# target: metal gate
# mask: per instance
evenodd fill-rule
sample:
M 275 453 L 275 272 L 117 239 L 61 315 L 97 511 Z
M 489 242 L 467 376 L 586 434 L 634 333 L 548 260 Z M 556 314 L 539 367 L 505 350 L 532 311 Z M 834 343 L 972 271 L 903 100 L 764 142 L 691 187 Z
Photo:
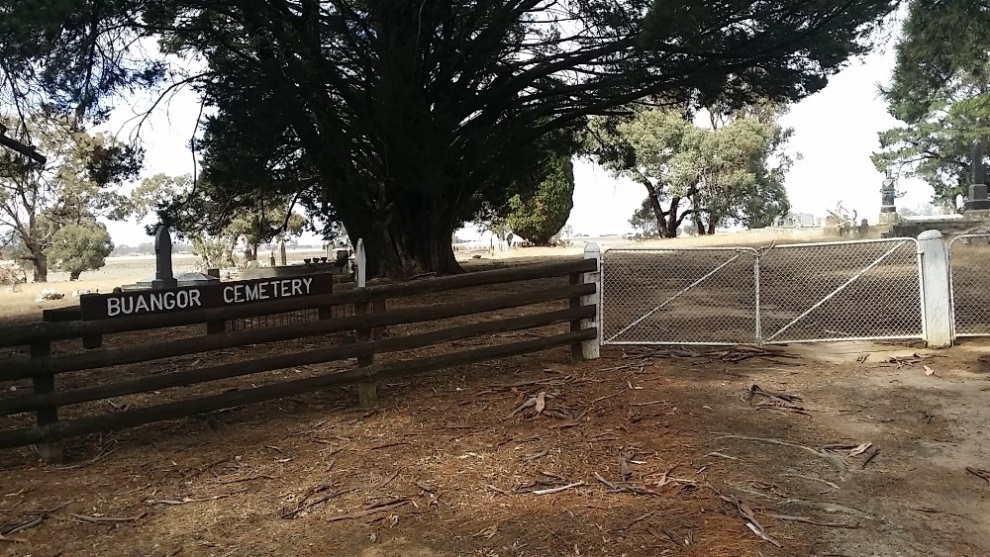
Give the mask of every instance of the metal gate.
M 602 314 L 603 344 L 732 344 L 756 342 L 757 319 L 756 251 L 751 248 L 724 248 L 628 249 L 610 249 L 603 254 Z
M 925 338 L 920 267 L 917 242 L 910 238 L 893 239 L 783 245 L 760 249 L 741 247 L 652 249 L 611 249 L 603 255 L 602 322 L 604 344 L 757 344 L 877 339 L 908 339 Z
M 924 339 L 924 326 L 920 262 L 917 241 L 912 238 L 783 245 L 764 251 L 759 258 L 761 338 L 763 343 L 817 342 L 847 340 Z
M 952 239 L 949 244 L 950 270 L 950 287 L 952 300 L 954 337 L 967 337 L 990 336 L 990 305 L 987 296 L 987 266 L 990 261 L 990 233 L 961 235 Z

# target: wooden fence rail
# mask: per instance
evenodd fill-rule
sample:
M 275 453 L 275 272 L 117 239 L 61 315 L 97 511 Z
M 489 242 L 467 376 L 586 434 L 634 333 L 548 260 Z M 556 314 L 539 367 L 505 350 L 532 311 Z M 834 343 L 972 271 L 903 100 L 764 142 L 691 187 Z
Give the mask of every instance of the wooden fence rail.
M 47 461 L 61 458 L 61 439 L 182 417 L 349 384 L 359 384 L 362 404 L 374 402 L 374 381 L 544 350 L 553 346 L 570 345 L 575 359 L 598 351 L 597 255 L 577 260 L 488 271 L 363 288 L 303 298 L 291 298 L 240 306 L 99 320 L 54 322 L 0 329 L 0 346 L 29 345 L 29 357 L 7 359 L 0 370 L 0 381 L 32 380 L 33 390 L 0 397 L 0 416 L 35 412 L 37 425 L 0 432 L 0 449 L 35 444 Z M 63 390 L 56 389 L 56 378 L 62 374 L 151 361 L 204 352 L 331 334 L 347 332 L 346 342 L 284 354 L 165 373 L 144 375 Z M 92 348 L 79 353 L 52 355 L 52 341 L 151 329 L 193 325 L 335 306 L 354 303 L 354 315 L 273 327 L 216 333 L 181 339 L 115 348 Z M 59 410 L 73 405 L 242 377 L 268 371 L 356 358 L 357 368 L 267 384 L 257 387 L 171 401 L 105 415 L 87 415 L 60 420 Z M 555 277 L 569 277 L 569 285 L 414 307 L 368 312 L 368 307 L 392 299 L 460 289 Z M 401 361 L 374 362 L 375 355 L 411 350 L 468 338 L 556 325 L 570 324 L 569 331 L 528 340 Z M 381 338 L 372 337 L 371 331 L 390 326 L 427 322 L 550 303 L 565 302 L 562 308 L 445 327 L 427 332 Z

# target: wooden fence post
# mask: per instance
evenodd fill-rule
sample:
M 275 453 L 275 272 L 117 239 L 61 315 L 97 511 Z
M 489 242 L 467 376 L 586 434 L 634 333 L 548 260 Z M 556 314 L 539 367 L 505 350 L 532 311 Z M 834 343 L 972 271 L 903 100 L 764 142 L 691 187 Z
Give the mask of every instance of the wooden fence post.
M 575 343 L 571 345 L 571 361 L 575 362 L 596 359 L 600 358 L 601 330 L 600 318 L 601 312 L 601 274 L 602 268 L 600 247 L 595 243 L 589 243 L 585 245 L 584 258 L 596 260 L 596 270 L 592 272 L 570 274 L 570 284 L 575 285 L 592 283 L 597 285 L 595 293 L 570 299 L 570 308 L 593 305 L 597 308 L 594 318 L 572 321 L 570 329 L 573 333 L 585 329 L 598 328 L 598 336 L 594 339 Z
M 359 239 L 356 246 L 355 260 L 356 264 L 355 277 L 355 288 L 366 288 L 367 270 L 366 254 L 363 239 Z M 360 407 L 369 408 L 377 405 L 377 387 L 374 381 L 360 382 L 358 386 Z M 363 355 L 357 358 L 358 367 L 367 367 L 372 365 L 374 359 L 373 354 Z M 372 330 L 356 330 L 356 341 L 361 342 L 367 342 L 371 340 Z M 368 313 L 370 307 L 368 302 L 357 302 L 355 306 L 355 315 L 364 315 Z
M 54 463 L 61 462 L 63 458 L 62 441 L 50 441 L 37 444 L 36 447 L 43 460 L 47 463 Z M 38 395 L 54 393 L 55 389 L 55 379 L 53 374 L 47 374 L 42 376 L 34 376 L 32 380 L 34 393 Z M 50 407 L 37 410 L 36 415 L 36 422 L 39 427 L 58 421 L 57 412 L 57 407 Z M 51 357 L 51 341 L 39 341 L 30 345 L 30 355 L 32 359 Z

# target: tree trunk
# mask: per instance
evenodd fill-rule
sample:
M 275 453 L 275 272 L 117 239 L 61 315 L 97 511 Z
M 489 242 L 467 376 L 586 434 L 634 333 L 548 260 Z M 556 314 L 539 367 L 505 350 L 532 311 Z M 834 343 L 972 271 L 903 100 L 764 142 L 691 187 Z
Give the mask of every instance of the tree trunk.
M 41 283 L 47 283 L 48 265 L 47 256 L 37 247 L 32 247 L 31 250 L 33 257 L 33 270 L 34 282 Z
M 409 212 L 403 214 L 398 210 L 394 210 L 385 215 L 361 218 L 351 215 L 344 224 L 353 245 L 363 238 L 367 258 L 368 276 L 386 276 L 392 278 L 404 278 L 424 273 L 453 274 L 463 271 L 454 256 L 452 239 L 456 223 L 426 199 L 420 199 L 420 208 L 412 219 Z
M 667 222 L 668 215 L 672 212 L 676 212 L 672 203 L 672 209 L 670 212 L 664 211 L 660 202 L 659 197 L 652 185 L 648 183 L 645 184 L 648 194 L 648 198 L 657 223 L 657 232 L 659 237 L 664 238 L 672 237 Z M 674 233 L 676 236 L 676 229 Z
M 673 197 L 671 200 L 670 208 L 667 214 L 667 221 L 665 227 L 665 234 L 661 237 L 672 238 L 677 238 L 677 231 L 679 224 L 678 212 L 681 199 L 680 197 Z
M 70 281 L 78 281 L 81 274 L 81 272 L 77 271 L 73 271 L 71 272 L 70 273 Z

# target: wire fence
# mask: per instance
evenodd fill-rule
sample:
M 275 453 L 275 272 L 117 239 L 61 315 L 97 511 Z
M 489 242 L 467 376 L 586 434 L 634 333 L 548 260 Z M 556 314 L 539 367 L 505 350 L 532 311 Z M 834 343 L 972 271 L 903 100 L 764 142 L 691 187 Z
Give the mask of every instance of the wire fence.
M 921 285 L 916 240 L 908 238 L 783 245 L 758 250 L 744 247 L 655 249 L 612 249 L 603 254 L 603 342 L 607 344 L 754 344 L 870 339 L 912 339 L 925 337 Z
M 677 249 L 611 249 L 604 253 L 602 295 L 603 341 L 607 344 L 734 344 L 755 342 L 757 326 L 756 250 L 742 248 L 681 248 Z
M 920 275 L 916 240 L 908 238 L 807 244 L 780 245 L 763 252 L 759 258 L 761 339 L 765 343 L 804 342 L 868 339 L 911 339 L 924 337 Z
M 259 328 L 276 327 L 299 323 L 314 322 L 321 319 L 319 309 L 310 309 L 290 313 L 274 314 L 243 319 L 227 320 L 226 325 L 227 332 L 240 331 Z M 354 316 L 354 308 L 352 304 L 333 306 L 329 308 L 329 318 L 336 318 Z
M 949 242 L 951 289 L 955 336 L 961 337 L 990 336 L 990 298 L 988 294 L 987 264 L 990 260 L 990 233 L 961 235 L 954 238 Z

